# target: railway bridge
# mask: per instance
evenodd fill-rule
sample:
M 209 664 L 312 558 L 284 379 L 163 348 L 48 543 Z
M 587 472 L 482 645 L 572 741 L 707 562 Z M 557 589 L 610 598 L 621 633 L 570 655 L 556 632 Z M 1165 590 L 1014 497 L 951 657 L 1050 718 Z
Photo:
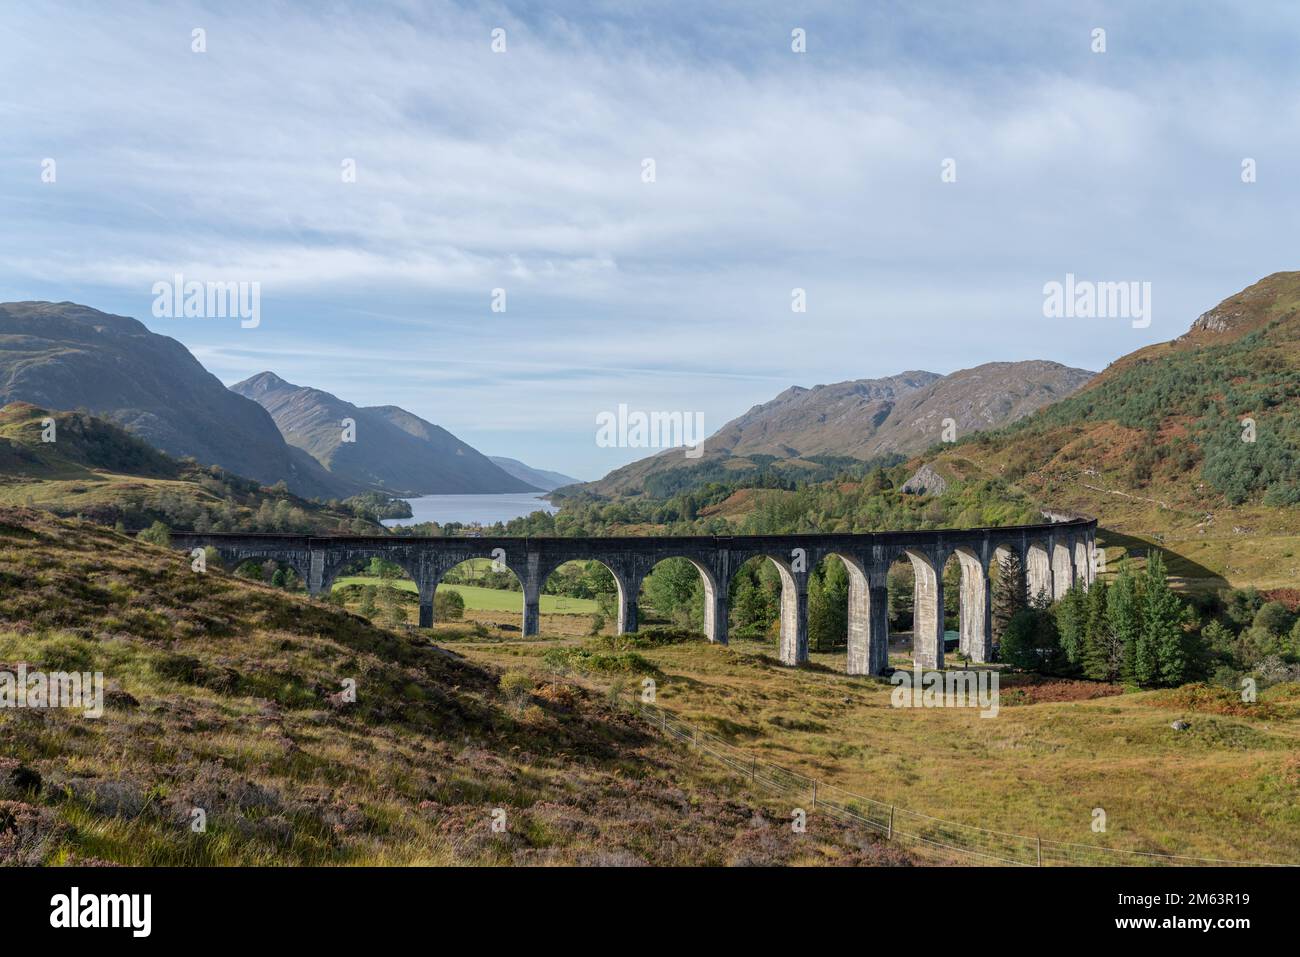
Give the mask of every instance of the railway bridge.
M 470 559 L 485 558 L 514 572 L 522 585 L 522 633 L 538 633 L 540 595 L 548 576 L 562 564 L 576 560 L 597 560 L 611 571 L 618 589 L 618 633 L 637 630 L 639 589 L 644 578 L 660 560 L 680 557 L 689 560 L 701 575 L 705 600 L 705 632 L 710 641 L 726 644 L 730 589 L 733 575 L 750 558 L 769 558 L 781 578 L 780 659 L 792 667 L 808 660 L 807 597 L 809 574 L 825 557 L 834 556 L 844 563 L 849 579 L 848 674 L 881 674 L 888 666 L 887 574 L 895 560 L 910 561 L 915 583 L 913 637 L 915 658 L 923 667 L 942 668 L 944 653 L 944 566 L 955 554 L 960 564 L 960 648 L 973 662 L 989 661 L 992 653 L 990 567 L 1005 552 L 1020 556 L 1028 596 L 1060 597 L 1074 582 L 1090 583 L 1094 577 L 1095 518 L 1045 513 L 1052 520 L 1036 525 L 845 534 L 803 534 L 767 536 L 637 537 L 325 537 L 258 534 L 172 534 L 172 545 L 185 549 L 212 546 L 230 568 L 252 559 L 283 561 L 298 571 L 313 596 L 327 591 L 342 572 L 374 557 L 402 566 L 418 587 L 420 627 L 433 625 L 433 598 L 440 579 L 452 568 Z

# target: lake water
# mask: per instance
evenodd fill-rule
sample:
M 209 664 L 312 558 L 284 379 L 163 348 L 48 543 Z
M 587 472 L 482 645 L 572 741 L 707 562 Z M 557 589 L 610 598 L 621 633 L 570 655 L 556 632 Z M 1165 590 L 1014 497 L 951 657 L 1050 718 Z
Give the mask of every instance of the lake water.
M 448 494 L 430 495 L 406 500 L 411 506 L 413 517 L 383 520 L 384 526 L 408 525 L 431 521 L 443 524 L 450 522 L 489 525 L 499 521 L 504 522 L 539 511 L 555 513 L 559 509 L 533 493 L 505 493 L 501 494 Z

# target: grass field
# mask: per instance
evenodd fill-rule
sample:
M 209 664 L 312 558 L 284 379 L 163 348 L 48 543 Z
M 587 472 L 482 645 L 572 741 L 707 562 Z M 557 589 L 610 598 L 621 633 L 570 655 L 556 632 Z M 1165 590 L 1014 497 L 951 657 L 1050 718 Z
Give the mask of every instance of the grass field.
M 457 584 L 459 585 L 440 585 L 438 590 L 456 591 L 462 596 L 467 610 L 522 612 L 522 594 L 518 592 Z M 591 615 L 598 611 L 597 603 L 593 600 L 543 594 L 540 598 L 540 609 L 543 614 L 558 614 Z M 365 576 L 350 576 L 337 579 L 334 586 L 361 585 L 383 586 L 384 579 Z M 409 579 L 396 579 L 391 582 L 398 589 L 415 593 L 416 584 Z
M 727 648 L 698 641 L 635 650 L 657 670 L 658 703 L 677 716 L 771 762 L 864 796 L 969 825 L 1054 840 L 1148 852 L 1300 864 L 1300 686 L 1284 685 L 1261 692 L 1260 702 L 1274 711 L 1268 718 L 1206 713 L 1166 692 L 1116 694 L 1091 700 L 1033 701 L 1037 691 L 1077 696 L 1119 690 L 1074 682 L 1023 691 L 1002 688 L 1003 706 L 996 717 L 982 719 L 975 710 L 893 708 L 886 680 L 843 675 L 844 655 L 814 655 L 810 667 L 792 671 L 777 664 L 771 644 L 740 641 Z M 483 664 L 542 667 L 541 656 L 558 642 L 478 642 L 467 637 L 455 648 Z M 1092 831 L 1095 809 L 1106 812 L 1106 833 Z M 1191 724 L 1184 732 L 1170 728 L 1177 718 Z M 893 664 L 907 666 L 906 656 L 894 655 Z M 594 647 L 591 639 L 562 643 Z

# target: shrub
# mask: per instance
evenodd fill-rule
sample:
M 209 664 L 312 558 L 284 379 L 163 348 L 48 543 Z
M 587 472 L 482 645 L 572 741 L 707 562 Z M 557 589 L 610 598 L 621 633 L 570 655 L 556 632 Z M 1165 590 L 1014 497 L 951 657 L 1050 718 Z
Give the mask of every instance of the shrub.
M 594 652 L 577 648 L 551 648 L 544 654 L 543 659 L 547 666 L 555 670 L 569 668 L 580 671 L 602 673 L 647 674 L 659 674 L 659 669 L 642 656 L 631 651 L 615 652 Z
M 500 677 L 498 685 L 500 690 L 510 703 L 518 710 L 522 710 L 531 699 L 535 682 L 531 675 L 521 672 L 506 672 Z
M 458 591 L 450 590 L 439 590 L 435 593 L 434 602 L 434 611 L 435 621 L 443 622 L 448 621 L 458 621 L 463 619 L 465 610 L 464 598 Z
M 138 533 L 137 538 L 141 541 L 164 547 L 170 547 L 170 531 L 167 525 L 159 521 L 155 521 L 150 527 Z

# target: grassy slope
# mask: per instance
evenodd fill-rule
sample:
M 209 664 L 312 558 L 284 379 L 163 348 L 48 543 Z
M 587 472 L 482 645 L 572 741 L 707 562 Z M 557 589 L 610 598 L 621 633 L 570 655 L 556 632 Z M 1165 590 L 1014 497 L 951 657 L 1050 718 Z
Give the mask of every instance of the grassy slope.
M 70 711 L 0 710 L 0 862 L 102 860 L 132 864 L 618 862 L 716 864 L 741 861 L 865 863 L 902 860 L 895 849 L 815 821 L 802 836 L 782 824 L 790 809 L 760 809 L 735 783 L 660 741 L 641 721 L 580 687 L 560 683 L 561 694 L 549 700 L 541 668 L 535 694 L 517 702 L 498 691 L 498 673 L 433 646 L 423 636 L 387 631 L 337 609 L 220 573 L 194 574 L 180 553 L 147 546 L 91 524 L 62 521 L 32 510 L 0 509 L 0 662 L 11 671 L 22 660 L 34 667 L 104 671 L 110 687 L 110 707 L 98 721 Z M 346 677 L 357 680 L 356 704 L 331 703 Z M 188 827 L 195 806 L 207 811 L 208 832 L 196 835 Z M 492 809 L 505 809 L 508 833 L 491 833 Z M 40 791 L 24 790 L 24 768 L 41 774 Z
M 273 505 L 283 497 L 301 510 L 321 533 L 336 533 L 340 523 L 351 523 L 353 514 L 318 506 L 292 496 L 277 496 L 257 491 L 233 498 L 224 497 L 199 482 L 208 475 L 205 469 L 164 455 L 110 422 L 77 412 L 49 412 L 27 403 L 15 402 L 0 408 L 0 506 L 35 506 L 66 516 L 86 516 L 112 524 L 129 503 L 147 504 L 160 496 L 210 510 L 229 503 L 242 518 L 253 515 L 265 500 Z M 54 417 L 56 442 L 42 442 L 43 418 Z
M 1267 689 L 1260 700 L 1276 709 L 1272 717 L 1235 717 L 1189 710 L 1169 700 L 1169 692 L 1147 692 L 1064 702 L 1009 704 L 1026 693 L 1002 689 L 1004 706 L 996 718 L 980 718 L 976 712 L 956 709 L 894 709 L 890 703 L 891 686 L 882 680 L 844 676 L 844 655 L 814 655 L 813 667 L 792 671 L 777 665 L 773 645 L 740 641 L 727 648 L 694 642 L 637 650 L 663 672 L 657 677 L 659 702 L 674 713 L 771 762 L 871 798 L 974 826 L 1069 842 L 1151 852 L 1297 863 L 1300 857 L 1300 689 L 1295 684 Z M 533 659 L 553 643 L 485 641 L 469 637 L 454 646 L 472 660 L 497 665 Z M 1092 809 L 1100 807 L 1108 814 L 1107 834 L 1092 833 Z M 1085 695 L 1117 690 L 1068 682 L 1059 689 Z M 1178 717 L 1189 721 L 1192 729 L 1178 733 L 1169 726 Z

